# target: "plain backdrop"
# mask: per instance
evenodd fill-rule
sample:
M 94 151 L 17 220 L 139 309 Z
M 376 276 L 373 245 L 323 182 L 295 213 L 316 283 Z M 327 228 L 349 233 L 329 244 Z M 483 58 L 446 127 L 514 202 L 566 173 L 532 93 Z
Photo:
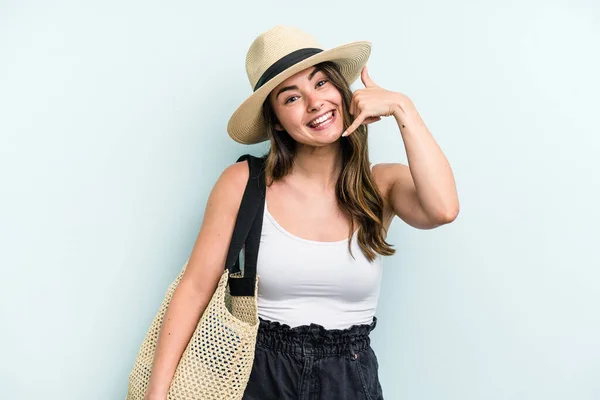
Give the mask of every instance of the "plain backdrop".
M 387 239 L 398 251 L 384 261 L 384 277 L 373 340 L 386 399 L 436 400 L 565 399 L 590 400 L 600 398 L 600 257 L 598 246 L 600 215 L 600 131 L 597 117 L 600 62 L 600 5 L 592 0 L 474 2 L 467 0 L 285 2 L 259 0 L 250 2 L 150 1 L 0 1 L 0 399 L 108 400 L 125 398 L 128 375 L 140 344 L 168 286 L 189 255 L 200 226 L 209 191 L 223 169 L 244 153 L 261 155 L 267 145 L 242 146 L 229 139 L 225 126 L 233 110 L 252 92 L 244 70 L 245 54 L 254 37 L 278 24 L 294 25 L 315 35 L 325 48 L 360 39 L 374 43 L 368 70 L 377 85 L 409 95 L 451 163 L 459 191 L 461 210 L 456 222 L 434 230 L 417 230 L 396 219 Z M 393 118 L 371 125 L 369 142 L 372 162 L 407 162 L 402 138 Z

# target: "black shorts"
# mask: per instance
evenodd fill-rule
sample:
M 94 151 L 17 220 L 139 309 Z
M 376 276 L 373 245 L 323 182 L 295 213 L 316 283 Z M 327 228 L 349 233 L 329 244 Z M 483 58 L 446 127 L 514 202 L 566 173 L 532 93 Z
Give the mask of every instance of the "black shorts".
M 375 328 L 378 319 L 374 318 L 371 324 L 355 325 L 350 328 L 341 330 L 326 330 L 322 325 L 312 324 L 292 328 L 279 323 L 260 319 L 254 363 L 249 381 L 242 400 L 383 400 L 381 387 L 378 376 L 378 364 L 376 356 L 370 345 L 369 333 Z

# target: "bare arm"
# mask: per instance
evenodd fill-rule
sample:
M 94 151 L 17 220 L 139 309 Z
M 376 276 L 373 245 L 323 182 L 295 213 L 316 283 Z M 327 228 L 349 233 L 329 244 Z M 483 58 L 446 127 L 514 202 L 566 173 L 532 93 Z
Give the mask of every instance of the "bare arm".
M 377 184 L 385 199 L 386 228 L 395 214 L 413 227 L 429 229 L 452 222 L 457 216 L 459 211 L 459 202 L 453 172 L 442 150 L 429 131 L 413 103 L 406 95 L 381 88 L 371 79 L 365 66 L 361 73 L 361 79 L 366 88 L 354 91 L 349 111 L 355 117 L 353 122 L 341 136 L 346 136 L 350 134 L 362 124 L 367 124 L 378 121 L 381 117 L 394 115 L 403 139 L 408 159 L 408 166 L 401 164 L 387 164 L 374 167 L 373 172 Z
M 384 217 L 386 228 L 391 224 L 393 217 L 397 216 L 405 222 L 413 227 L 420 229 L 433 229 L 442 225 L 452 222 L 456 216 L 457 212 L 451 216 L 441 215 L 437 217 L 433 217 L 423 206 L 415 185 L 409 166 L 399 163 L 382 163 L 373 166 L 373 175 L 381 193 L 384 198 Z
M 429 218 L 432 227 L 450 223 L 456 218 L 459 212 L 459 203 L 454 176 L 450 165 L 445 155 L 423 121 L 411 100 L 399 93 L 398 105 L 395 109 L 394 116 L 400 129 L 406 150 L 409 166 L 396 166 L 398 172 L 390 195 L 390 199 L 396 210 L 402 208 L 402 201 L 409 197 L 416 198 L 420 205 L 419 213 L 425 213 Z
M 175 370 L 199 320 L 215 290 L 223 271 L 237 215 L 249 175 L 247 161 L 234 164 L 223 171 L 212 190 L 208 200 L 201 228 L 190 256 L 186 270 L 174 293 L 164 319 L 159 336 L 154 362 L 146 399 L 165 399 Z
M 373 167 L 373 174 L 386 203 L 386 222 L 388 226 L 394 216 L 398 216 L 411 226 L 422 229 L 432 229 L 451 222 L 456 218 L 459 212 L 459 204 L 455 181 L 452 170 L 444 154 L 424 123 L 410 99 L 400 93 L 393 93 L 392 111 L 401 132 L 407 154 L 409 165 L 397 163 L 380 164 Z
M 393 217 L 397 216 L 409 225 L 419 229 L 432 229 L 441 225 L 441 223 L 434 220 L 426 213 L 420 201 L 408 166 L 403 164 L 395 163 L 382 163 L 373 166 L 373 175 L 384 198 L 384 217 L 386 228 L 391 224 Z

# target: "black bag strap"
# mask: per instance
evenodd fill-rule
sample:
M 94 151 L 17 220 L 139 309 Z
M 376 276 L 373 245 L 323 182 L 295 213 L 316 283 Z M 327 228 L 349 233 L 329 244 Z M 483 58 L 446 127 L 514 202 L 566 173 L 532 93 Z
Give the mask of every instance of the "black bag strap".
M 249 177 L 239 209 L 226 261 L 225 267 L 231 272 L 239 272 L 239 255 L 245 243 L 245 258 L 243 278 L 229 278 L 230 293 L 234 296 L 255 296 L 255 283 L 257 262 L 261 236 L 266 190 L 264 170 L 264 159 L 247 154 L 240 157 L 238 161 L 246 160 L 249 165 Z

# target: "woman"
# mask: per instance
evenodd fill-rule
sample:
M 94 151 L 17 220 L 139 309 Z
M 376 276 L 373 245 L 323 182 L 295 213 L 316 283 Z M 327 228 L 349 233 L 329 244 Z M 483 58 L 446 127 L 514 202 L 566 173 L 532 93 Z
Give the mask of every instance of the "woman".
M 291 27 L 278 26 L 256 38 L 247 53 L 246 68 L 254 93 L 235 111 L 228 124 L 228 133 L 237 142 L 251 144 L 269 140 L 271 146 L 265 162 L 267 189 L 258 265 L 259 284 L 258 306 L 260 321 L 254 366 L 243 399 L 382 399 L 382 392 L 378 378 L 376 357 L 370 346 L 369 334 L 376 324 L 375 311 L 379 294 L 382 256 L 392 255 L 395 250 L 384 240 L 394 215 L 416 228 L 431 229 L 453 221 L 458 213 L 458 200 L 451 167 L 407 96 L 378 87 L 371 79 L 365 66 L 370 53 L 369 42 L 356 42 L 323 51 L 311 35 Z M 186 272 L 173 297 L 162 327 L 151 378 L 146 398 L 164 400 L 179 359 L 220 278 L 238 210 L 249 175 L 247 164 L 241 161 L 226 168 L 211 191 L 200 232 L 191 254 Z M 409 166 L 394 163 L 371 166 L 369 162 L 366 125 L 390 115 L 396 119 L 407 151 Z M 348 85 L 360 76 L 365 88 L 352 93 Z

